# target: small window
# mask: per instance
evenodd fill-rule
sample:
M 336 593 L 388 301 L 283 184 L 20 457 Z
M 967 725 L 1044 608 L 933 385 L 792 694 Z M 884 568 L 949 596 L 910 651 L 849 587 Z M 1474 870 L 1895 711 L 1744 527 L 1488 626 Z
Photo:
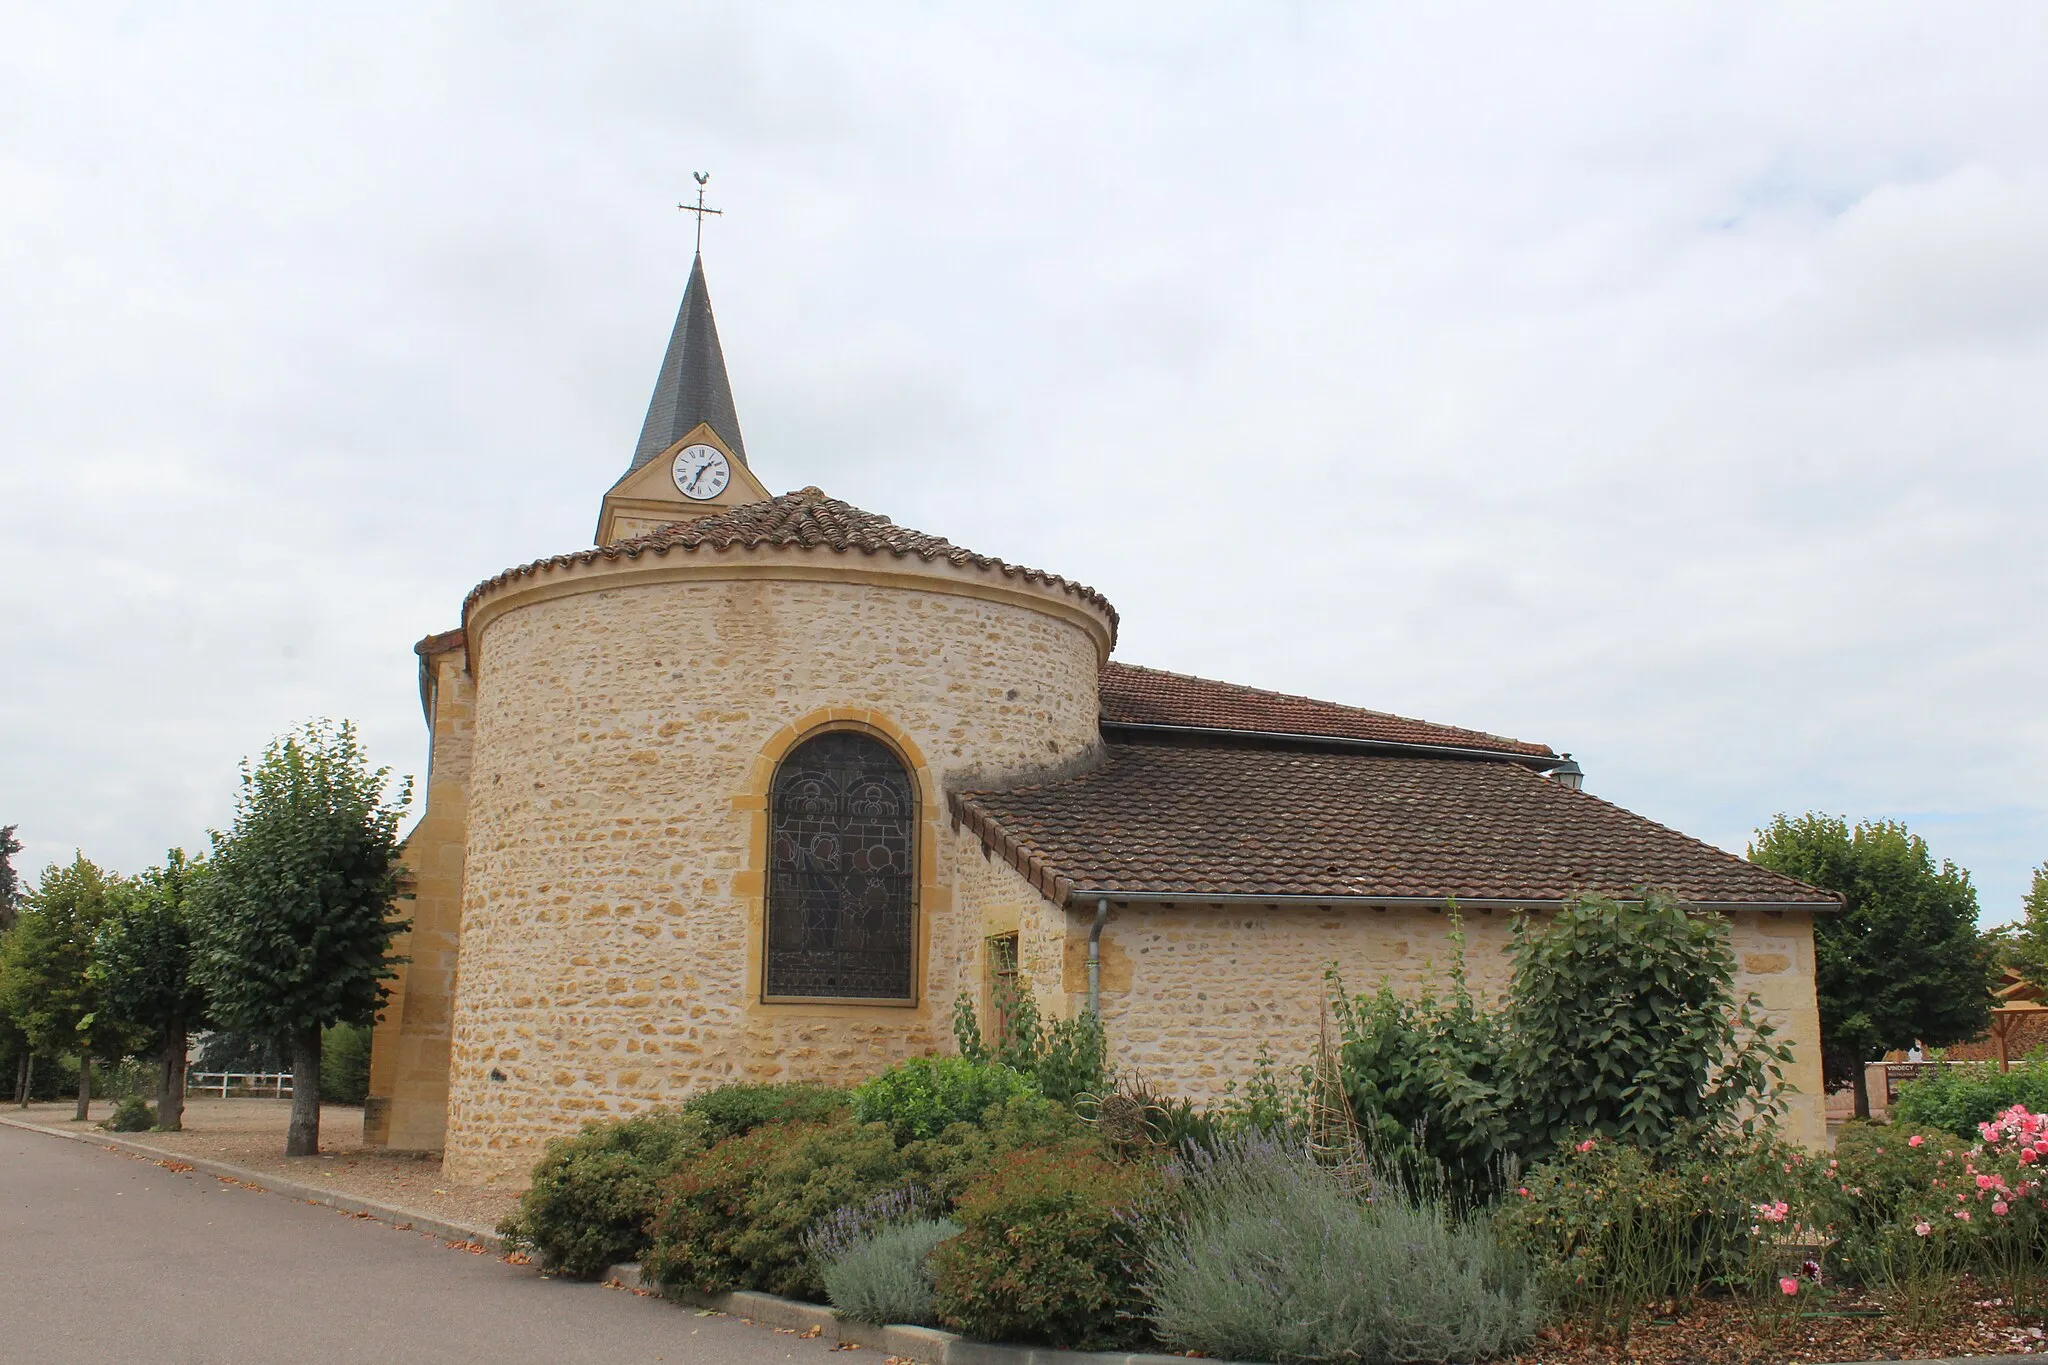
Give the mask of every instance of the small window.
M 918 811 L 914 789 L 904 765 L 884 743 L 861 731 L 832 731 L 806 741 L 788 754 L 776 772 L 771 793 L 764 995 L 784 999 L 853 999 L 904 1002 L 914 999 L 914 830 Z
M 985 1037 L 993 1043 L 1008 1037 L 1019 995 L 1018 934 L 1012 933 L 986 939 L 985 961 L 988 1028 Z

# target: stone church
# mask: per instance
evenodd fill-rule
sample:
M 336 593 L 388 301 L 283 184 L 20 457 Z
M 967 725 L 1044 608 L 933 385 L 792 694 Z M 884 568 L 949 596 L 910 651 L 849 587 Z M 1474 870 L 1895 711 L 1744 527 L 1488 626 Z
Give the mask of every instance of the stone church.
M 1291 1064 L 1314 1043 L 1326 966 L 1337 964 L 1351 989 L 1420 984 L 1443 968 L 1451 902 L 1464 916 L 1474 982 L 1497 990 L 1512 916 L 1591 891 L 1627 896 L 1657 886 L 1730 918 L 1743 976 L 1797 1050 L 1791 1132 L 1823 1140 L 1811 922 L 1834 898 L 1580 791 L 1578 765 L 1546 745 L 1152 669 L 1114 658 L 1118 613 L 1095 588 L 975 552 L 809 488 L 775 495 L 749 462 L 699 257 L 693 266 L 637 446 L 598 506 L 594 544 L 498 572 L 468 593 L 457 627 L 417 645 L 420 695 L 432 742 L 424 812 L 404 848 L 414 892 L 403 966 L 375 1032 L 366 1138 L 399 1149 L 442 1150 L 451 1181 L 520 1184 L 547 1139 L 731 1080 L 858 1080 L 905 1056 L 950 1050 L 952 1005 L 1014 977 L 1051 1017 L 1099 1008 L 1118 1066 L 1171 1093 L 1207 1098 L 1249 1073 L 1261 1048 Z

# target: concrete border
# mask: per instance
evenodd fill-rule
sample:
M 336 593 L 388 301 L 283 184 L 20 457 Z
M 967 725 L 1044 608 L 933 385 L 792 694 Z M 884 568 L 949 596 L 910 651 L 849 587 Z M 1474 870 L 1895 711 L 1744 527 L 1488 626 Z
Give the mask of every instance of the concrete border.
M 848 1343 L 929 1365 L 1174 1365 L 1184 1365 L 1188 1357 L 1149 1353 L 1089 1352 L 979 1342 L 939 1329 L 908 1325 L 877 1326 L 839 1318 L 829 1307 L 749 1290 L 713 1295 L 673 1289 L 663 1290 L 647 1281 L 637 1263 L 611 1266 L 604 1277 L 606 1283 L 661 1296 L 683 1305 L 806 1334 L 821 1339 Z M 1209 1365 L 1228 1365 L 1232 1362 L 1212 1361 Z
M 299 1200 L 377 1219 L 398 1229 L 422 1232 L 449 1241 L 479 1244 L 496 1255 L 506 1252 L 505 1239 L 494 1230 L 441 1219 L 425 1213 L 329 1190 L 261 1171 L 195 1156 L 104 1131 L 64 1131 L 0 1115 L 0 1126 L 106 1148 L 154 1160 L 174 1161 L 200 1172 Z
M 750 1290 L 712 1296 L 684 1290 L 662 1290 L 646 1282 L 638 1263 L 610 1266 L 603 1282 L 663 1297 L 679 1304 L 883 1352 L 927 1365 L 1175 1365 L 1188 1357 L 1153 1353 L 1085 1352 L 980 1342 L 938 1329 L 907 1325 L 876 1326 L 838 1318 L 831 1308 Z M 0 1126 L 109 1149 L 153 1160 L 172 1160 L 199 1172 L 305 1202 L 377 1219 L 397 1229 L 422 1232 L 452 1242 L 474 1243 L 502 1256 L 507 1241 L 494 1230 L 444 1220 L 412 1210 L 323 1189 L 261 1171 L 189 1155 L 102 1131 L 64 1131 L 0 1115 Z M 1842 1362 L 1837 1365 L 2045 1365 L 2048 1353 L 1958 1357 L 1894 1362 Z M 1212 1361 L 1209 1365 L 1247 1365 L 1241 1362 Z

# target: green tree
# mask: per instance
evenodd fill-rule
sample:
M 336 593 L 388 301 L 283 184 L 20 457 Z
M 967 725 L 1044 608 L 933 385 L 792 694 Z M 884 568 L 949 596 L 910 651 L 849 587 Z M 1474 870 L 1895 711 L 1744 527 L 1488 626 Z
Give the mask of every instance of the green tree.
M 1747 853 L 1752 861 L 1844 895 L 1843 911 L 1815 916 L 1816 987 L 1823 1044 L 1833 1075 L 1849 1072 L 1858 1117 L 1870 1114 L 1864 1066 L 1892 1049 L 1956 1044 L 1982 1036 L 1989 1023 L 1992 946 L 1977 928 L 1978 902 L 1967 872 L 1944 860 L 1937 865 L 1925 841 L 1897 821 L 1865 821 L 1852 827 L 1841 817 L 1812 813 L 1794 819 L 1781 814 L 1757 833 Z
M 164 865 L 150 869 L 129 881 L 114 898 L 112 912 L 98 928 L 90 977 L 99 994 L 98 1010 L 129 1028 L 140 1044 L 158 1052 L 157 1127 L 168 1132 L 181 1130 L 189 1031 L 205 1026 L 207 1001 L 194 969 L 192 898 L 206 864 L 188 862 L 182 850 L 169 850 Z
M 1676 1135 L 1738 1124 L 1775 1112 L 1783 1068 L 1792 1055 L 1762 1016 L 1759 999 L 1735 993 L 1736 961 L 1725 916 L 1692 912 L 1668 896 L 1648 892 L 1640 903 L 1589 897 L 1567 906 L 1545 923 L 1527 915 L 1517 921 L 1511 951 L 1514 963 L 1507 1004 L 1505 1066 L 1510 1120 L 1522 1130 L 1520 1149 L 1534 1156 L 1554 1147 L 1570 1132 L 1582 1130 L 1629 1139 L 1654 1150 Z
M 1991 935 L 2004 962 L 2014 968 L 2029 984 L 2048 989 L 2048 863 L 2033 871 L 2030 889 L 2022 901 L 2022 915 L 2018 921 L 2002 927 Z
M 0 955 L 0 1006 L 35 1052 L 50 1054 L 76 1048 L 81 1058 L 76 1118 L 83 1122 L 89 1115 L 92 1056 L 121 1055 L 121 1032 L 96 1016 L 97 996 L 89 976 L 95 935 L 121 882 L 78 854 L 71 866 L 46 868 L 36 889 L 25 897 L 14 927 L 7 932 Z
M 17 913 L 20 894 L 18 875 L 12 864 L 13 855 L 22 851 L 23 846 L 16 837 L 17 825 L 0 826 L 0 934 L 12 927 Z
M 398 823 L 411 798 L 409 779 L 392 795 L 389 768 L 371 769 L 353 725 L 314 721 L 270 743 L 259 763 L 244 766 L 233 828 L 215 835 L 210 869 L 197 898 L 198 972 L 219 1025 L 291 1042 L 295 1096 L 285 1154 L 317 1154 L 322 1030 L 335 1023 L 370 1023 L 380 1005 L 396 962 L 389 953 L 393 936 L 408 925 L 389 916 L 398 884 Z

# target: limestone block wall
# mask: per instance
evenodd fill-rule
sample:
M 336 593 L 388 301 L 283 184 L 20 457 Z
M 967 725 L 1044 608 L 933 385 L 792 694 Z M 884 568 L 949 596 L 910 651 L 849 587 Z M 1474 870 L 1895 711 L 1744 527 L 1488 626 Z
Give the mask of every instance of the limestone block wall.
M 1317 1040 L 1325 970 L 1335 963 L 1349 992 L 1374 990 L 1385 980 L 1407 995 L 1447 988 L 1450 918 L 1427 909 L 1124 905 L 1113 909 L 1100 943 L 1103 1018 L 1117 1065 L 1171 1094 L 1212 1101 L 1252 1073 L 1262 1044 L 1278 1065 L 1289 1069 L 1308 1056 Z M 1767 1017 L 1796 1051 L 1786 1079 L 1797 1087 L 1784 1122 L 1789 1135 L 1816 1148 L 1826 1143 L 1810 913 L 1741 912 L 1731 916 L 1731 941 L 1739 963 L 1737 991 L 1758 993 Z M 1052 907 L 1008 866 L 1000 862 L 967 883 L 969 897 L 988 906 L 1017 906 L 1022 966 L 1048 1015 L 1069 1016 L 1086 1005 L 1086 939 L 1093 916 Z M 1468 978 L 1481 998 L 1497 999 L 1508 984 L 1511 915 L 1470 909 L 1463 918 Z
M 412 927 L 392 950 L 410 960 L 401 967 L 374 1030 L 369 1094 L 365 1107 L 365 1142 L 407 1150 L 436 1150 L 442 1146 L 448 1094 L 450 1027 L 455 987 L 467 833 L 468 784 L 473 750 L 474 695 L 460 643 L 427 658 L 432 712 L 430 763 L 422 816 L 405 841 L 403 862 L 413 884 L 413 898 L 400 906 Z
M 984 925 L 953 904 L 961 842 L 947 827 L 943 786 L 963 774 L 1024 770 L 1083 757 L 1097 745 L 1097 639 L 1070 617 L 1008 601 L 890 583 L 757 577 L 601 581 L 590 590 L 532 600 L 488 622 L 475 640 L 476 722 L 445 1167 L 452 1180 L 521 1183 L 546 1139 L 593 1119 L 629 1114 L 729 1079 L 858 1079 L 906 1055 L 951 1049 L 950 1002 L 972 979 Z M 809 733 L 834 725 L 863 726 L 898 748 L 911 768 L 926 813 L 918 835 L 921 983 L 914 1006 L 762 1004 L 759 990 L 767 789 L 777 758 Z

